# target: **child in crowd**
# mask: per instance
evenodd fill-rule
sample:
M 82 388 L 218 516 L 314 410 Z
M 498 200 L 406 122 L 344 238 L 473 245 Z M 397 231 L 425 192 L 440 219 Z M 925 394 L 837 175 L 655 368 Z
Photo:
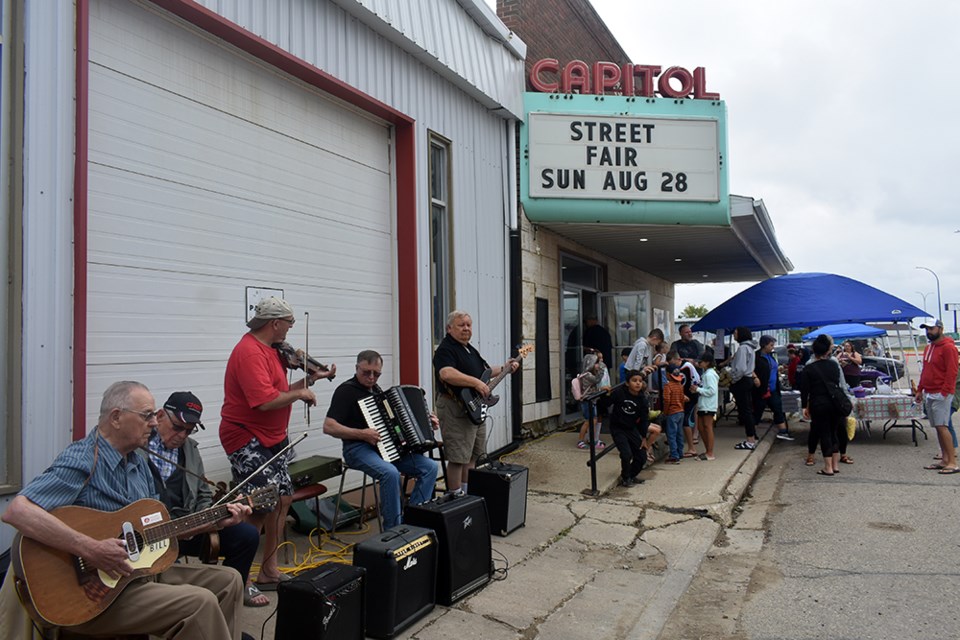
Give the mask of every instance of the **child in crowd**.
M 610 433 L 614 443 L 618 450 L 621 463 L 621 472 L 620 485 L 626 487 L 644 483 L 637 477 L 649 457 L 644 447 L 644 439 L 647 435 L 649 418 L 649 407 L 645 392 L 645 380 L 641 371 L 631 370 L 624 374 L 625 383 L 614 390 L 611 398 Z
M 627 370 L 626 363 L 632 348 L 624 348 L 621 352 L 621 362 L 619 366 L 618 372 L 619 374 L 617 379 L 618 383 L 623 383 L 627 382 L 626 375 Z
M 591 352 L 584 357 L 582 374 L 580 375 L 582 395 L 587 396 L 595 393 L 600 390 L 600 385 L 606 373 L 606 368 L 599 357 Z M 598 450 L 605 449 L 605 443 L 599 439 L 601 423 L 596 410 L 596 403 L 582 401 L 581 408 L 584 421 L 579 434 L 578 448 L 583 449 L 589 448 L 587 437 L 591 416 L 594 421 L 594 433 L 595 445 Z
M 700 359 L 699 366 L 703 373 L 698 391 L 697 410 L 697 423 L 699 433 L 705 448 L 705 453 L 699 457 L 704 460 L 715 460 L 714 451 L 714 427 L 715 417 L 718 409 L 719 391 L 719 376 L 717 372 L 713 355 L 704 354 Z
M 693 363 L 683 361 L 678 351 L 672 349 L 667 355 L 667 363 L 678 367 L 678 370 L 683 377 L 684 394 L 687 398 L 684 408 L 683 428 L 686 445 L 685 457 L 696 457 L 696 450 L 695 429 L 696 397 L 698 386 L 700 382 L 700 375 Z
M 666 432 L 670 455 L 666 462 L 674 464 L 679 464 L 684 452 L 683 430 L 684 406 L 687 399 L 683 387 L 683 377 L 676 365 L 667 365 L 666 371 L 667 375 L 667 380 L 663 390 L 663 412 L 666 417 Z

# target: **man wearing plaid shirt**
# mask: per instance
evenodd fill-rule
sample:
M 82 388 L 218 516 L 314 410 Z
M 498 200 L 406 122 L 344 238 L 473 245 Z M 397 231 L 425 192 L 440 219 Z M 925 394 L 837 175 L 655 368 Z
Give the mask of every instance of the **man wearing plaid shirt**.
M 201 422 L 202 404 L 195 395 L 187 391 L 172 393 L 158 414 L 157 426 L 151 433 L 148 443 L 150 467 L 161 499 L 166 505 L 172 518 L 177 518 L 206 509 L 213 504 L 212 492 L 204 477 L 204 468 L 197 444 L 189 435 L 204 427 Z M 239 572 L 245 583 L 243 602 L 245 606 L 258 607 L 269 605 L 269 599 L 259 591 L 248 576 L 259 544 L 259 531 L 246 521 L 219 530 L 220 553 L 224 558 L 224 566 L 231 567 Z M 180 555 L 199 556 L 203 553 L 207 534 L 200 534 L 179 542 Z

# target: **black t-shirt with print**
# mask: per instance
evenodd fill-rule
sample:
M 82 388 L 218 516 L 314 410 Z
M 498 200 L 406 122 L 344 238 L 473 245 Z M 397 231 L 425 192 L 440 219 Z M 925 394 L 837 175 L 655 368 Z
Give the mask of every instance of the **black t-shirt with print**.
M 642 392 L 637 395 L 632 395 L 624 385 L 615 389 L 611 395 L 610 405 L 612 409 L 610 424 L 610 429 L 637 429 L 643 434 L 647 432 L 649 413 L 649 406 L 646 393 Z

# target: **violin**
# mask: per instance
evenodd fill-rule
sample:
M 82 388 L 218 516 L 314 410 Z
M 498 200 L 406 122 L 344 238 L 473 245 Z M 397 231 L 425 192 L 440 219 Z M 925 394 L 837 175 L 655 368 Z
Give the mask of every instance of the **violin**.
M 329 372 L 329 367 L 323 364 L 306 354 L 301 350 L 294 349 L 288 342 L 284 341 L 272 345 L 277 351 L 280 358 L 281 362 L 286 369 L 300 369 L 305 371 L 309 375 Z M 327 379 L 332 382 L 336 375 L 331 375 Z

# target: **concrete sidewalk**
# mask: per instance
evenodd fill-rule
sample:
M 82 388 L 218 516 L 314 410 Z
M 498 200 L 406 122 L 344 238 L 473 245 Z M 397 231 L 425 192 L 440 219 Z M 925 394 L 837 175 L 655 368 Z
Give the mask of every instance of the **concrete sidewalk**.
M 587 452 L 576 448 L 576 433 L 560 432 L 532 441 L 503 459 L 530 468 L 526 525 L 506 537 L 493 536 L 494 562 L 501 578 L 449 608 L 441 606 L 396 637 L 420 640 L 470 639 L 505 640 L 541 638 L 546 640 L 615 639 L 656 639 L 724 525 L 730 525 L 737 505 L 776 439 L 773 431 L 765 435 L 754 452 L 734 450 L 734 444 L 742 439 L 742 427 L 724 421 L 716 430 L 715 462 L 687 459 L 677 466 L 658 462 L 639 474 L 646 483 L 629 488 L 618 487 L 619 459 L 615 449 L 598 461 L 598 497 L 583 494 L 591 485 Z M 242 629 L 259 637 L 265 620 L 263 639 L 273 639 L 275 594 L 269 594 L 271 607 L 243 609 Z M 322 548 L 348 561 L 350 552 L 328 542 Z M 301 558 L 309 544 L 303 536 L 292 538 Z

